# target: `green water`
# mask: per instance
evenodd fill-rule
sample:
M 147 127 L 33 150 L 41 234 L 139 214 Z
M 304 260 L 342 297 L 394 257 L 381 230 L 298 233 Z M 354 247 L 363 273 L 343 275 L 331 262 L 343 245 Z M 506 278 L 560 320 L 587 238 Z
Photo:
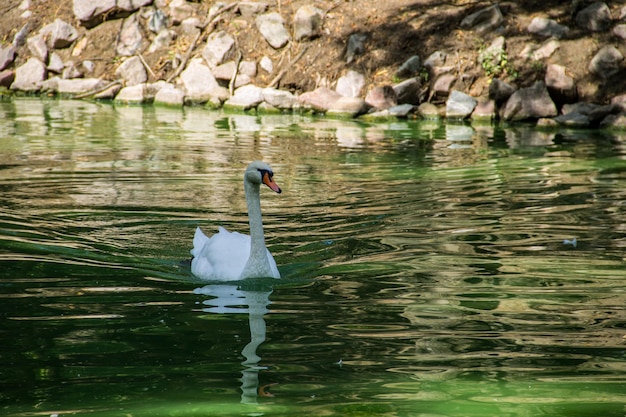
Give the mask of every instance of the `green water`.
M 626 396 L 626 136 L 597 131 L 540 131 L 524 126 L 506 128 L 432 122 L 395 122 L 371 124 L 295 116 L 228 115 L 197 108 L 116 107 L 88 102 L 20 100 L 0 102 L 0 415 L 8 416 L 533 416 L 625 416 Z M 212 234 L 220 226 L 247 233 L 242 177 L 246 164 L 255 158 L 270 162 L 283 194 L 261 190 L 266 239 L 284 278 L 234 283 L 200 282 L 191 275 L 186 262 L 197 225 Z

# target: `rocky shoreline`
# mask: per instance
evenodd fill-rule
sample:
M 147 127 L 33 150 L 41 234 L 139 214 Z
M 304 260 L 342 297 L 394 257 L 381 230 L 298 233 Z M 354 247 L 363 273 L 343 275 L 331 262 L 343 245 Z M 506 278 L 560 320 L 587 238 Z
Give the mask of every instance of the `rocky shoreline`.
M 126 104 L 152 103 L 172 106 L 203 105 L 218 108 L 265 112 L 312 112 L 339 117 L 376 119 L 420 117 L 486 121 L 536 121 L 539 126 L 610 127 L 626 129 L 626 94 L 617 82 L 626 76 L 623 54 L 626 48 L 626 6 L 610 8 L 605 2 L 574 1 L 569 7 L 569 17 L 556 20 L 538 13 L 520 31 L 530 39 L 515 55 L 507 46 L 507 5 L 487 4 L 464 11 L 456 30 L 489 41 L 469 50 L 438 49 L 425 56 L 409 51 L 382 83 L 359 69 L 358 62 L 375 60 L 378 50 L 371 48 L 368 36 L 356 30 L 345 38 L 341 57 L 343 70 L 334 80 L 322 75 L 310 91 L 299 91 L 282 82 L 287 74 L 328 35 L 326 21 L 340 18 L 343 2 L 328 3 L 324 9 L 305 3 L 288 13 L 277 4 L 253 1 L 211 4 L 203 15 L 202 3 L 179 0 L 111 0 L 107 1 L 73 0 L 71 15 L 49 21 L 36 18 L 34 0 L 24 0 L 10 10 L 19 15 L 11 42 L 0 46 L 0 90 L 2 96 L 33 94 L 115 101 Z M 572 42 L 594 39 L 594 50 L 586 51 L 590 58 L 575 70 L 557 58 L 563 42 Z M 525 61 L 528 68 L 537 68 L 532 77 L 521 77 L 513 61 Z M 604 85 L 610 92 L 596 102 L 595 85 Z M 284 55 L 259 55 L 260 44 Z M 242 47 L 236 28 L 255 43 Z M 98 48 L 113 59 L 93 57 Z M 458 62 L 471 62 L 462 69 Z

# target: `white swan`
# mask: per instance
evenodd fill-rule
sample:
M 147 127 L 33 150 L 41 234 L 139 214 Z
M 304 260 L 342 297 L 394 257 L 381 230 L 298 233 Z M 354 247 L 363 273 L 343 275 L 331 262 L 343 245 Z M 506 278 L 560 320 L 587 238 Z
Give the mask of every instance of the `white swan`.
M 192 273 L 199 278 L 209 280 L 228 281 L 262 277 L 281 278 L 275 260 L 265 245 L 260 202 L 260 183 L 264 184 L 277 193 L 281 193 L 280 187 L 274 182 L 272 169 L 265 162 L 255 161 L 248 165 L 244 175 L 244 187 L 248 211 L 250 230 L 250 236 L 234 232 L 229 232 L 221 226 L 218 233 L 209 238 L 197 227 L 193 241 L 191 268 Z

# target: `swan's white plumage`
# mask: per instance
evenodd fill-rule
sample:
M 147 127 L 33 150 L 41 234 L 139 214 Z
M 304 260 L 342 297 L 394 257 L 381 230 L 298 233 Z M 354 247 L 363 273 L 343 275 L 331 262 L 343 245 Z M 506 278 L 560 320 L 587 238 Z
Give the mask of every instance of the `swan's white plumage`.
M 273 181 L 271 168 L 263 162 L 255 161 L 249 165 L 244 176 L 244 186 L 246 193 L 251 237 L 237 232 L 230 232 L 220 226 L 218 232 L 209 238 L 197 227 L 194 237 L 192 253 L 191 272 L 200 279 L 226 281 L 239 280 L 249 278 L 264 277 L 281 278 L 275 260 L 265 246 L 260 207 L 259 187 L 262 182 L 276 192 L 281 193 L 280 188 Z

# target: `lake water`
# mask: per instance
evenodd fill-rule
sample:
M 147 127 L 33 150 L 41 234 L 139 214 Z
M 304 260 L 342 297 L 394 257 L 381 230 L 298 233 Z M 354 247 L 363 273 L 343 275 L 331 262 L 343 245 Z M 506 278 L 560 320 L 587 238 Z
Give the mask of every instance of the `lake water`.
M 538 130 L 528 126 L 498 127 L 422 121 L 366 123 L 287 115 L 224 114 L 199 108 L 120 107 L 89 102 L 18 99 L 0 102 L 0 414 L 6 416 L 545 416 L 624 416 L 626 401 L 626 135 L 598 131 Z M 190 274 L 187 260 L 195 227 L 214 233 L 219 225 L 248 233 L 241 174 L 254 158 L 270 162 L 283 194 L 261 189 L 266 239 L 284 278 L 230 283 L 200 282 Z

